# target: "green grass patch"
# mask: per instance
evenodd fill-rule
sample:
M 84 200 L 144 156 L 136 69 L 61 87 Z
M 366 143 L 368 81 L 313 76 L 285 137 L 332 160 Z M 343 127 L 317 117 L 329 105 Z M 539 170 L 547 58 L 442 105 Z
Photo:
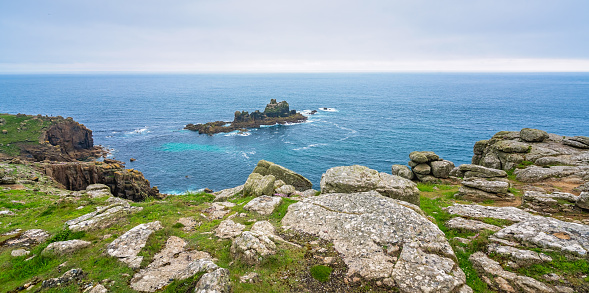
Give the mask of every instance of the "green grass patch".
M 279 221 L 286 215 L 289 206 L 292 204 L 297 202 L 296 200 L 292 200 L 284 197 L 281 203 L 274 211 L 270 216 L 269 218 L 272 219 Z
M 529 166 L 533 165 L 534 163 L 530 161 L 525 161 L 525 160 L 523 161 L 516 166 L 517 169 L 524 169 L 528 167 Z
M 311 268 L 310 271 L 311 276 L 316 280 L 321 282 L 325 282 L 329 281 L 330 276 L 333 269 L 330 267 L 323 265 L 316 265 Z
M 33 119 L 33 116 L 21 115 L 0 114 L 0 120 L 2 120 L 4 125 L 0 125 L 0 151 L 11 156 L 16 156 L 20 154 L 20 148 L 16 145 L 21 143 L 30 144 L 39 144 L 39 138 L 44 129 L 46 129 L 53 124 L 48 118 L 43 117 L 39 119 Z M 2 133 L 3 130 L 7 130 L 7 134 Z
M 425 192 L 429 192 L 444 191 L 456 189 L 456 186 L 452 185 L 438 184 L 425 183 L 421 182 L 416 184 L 418 185 L 417 186 L 420 191 Z

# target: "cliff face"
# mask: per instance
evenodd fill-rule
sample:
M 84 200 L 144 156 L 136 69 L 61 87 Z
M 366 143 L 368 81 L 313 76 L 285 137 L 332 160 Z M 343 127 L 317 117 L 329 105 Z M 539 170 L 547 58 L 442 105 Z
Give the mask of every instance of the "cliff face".
M 89 185 L 99 183 L 109 186 L 113 195 L 118 197 L 136 201 L 141 201 L 148 197 L 160 197 L 159 190 L 155 187 L 150 187 L 149 181 L 145 178 L 141 172 L 131 169 L 124 169 L 124 163 L 113 160 L 105 160 L 105 162 L 73 162 L 49 164 L 44 164 L 43 169 L 46 174 L 64 186 L 67 190 L 84 190 Z
M 81 124 L 67 118 L 65 121 L 53 125 L 44 133 L 44 141 L 48 141 L 51 145 L 55 146 L 60 145 L 63 152 L 68 153 L 78 150 L 88 150 L 93 148 L 93 144 L 92 131 Z

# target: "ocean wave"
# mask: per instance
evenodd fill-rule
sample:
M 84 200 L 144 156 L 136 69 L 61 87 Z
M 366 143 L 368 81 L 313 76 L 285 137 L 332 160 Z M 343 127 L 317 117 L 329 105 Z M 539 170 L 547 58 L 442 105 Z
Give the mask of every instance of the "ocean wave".
M 233 131 L 225 134 L 223 135 L 227 137 L 234 136 L 248 136 L 252 134 L 248 131 L 249 132 L 244 132 L 236 130 L 237 131 Z
M 248 152 L 242 151 L 241 154 L 244 158 L 249 159 L 250 157 L 250 155 L 255 155 L 256 153 L 256 151 L 252 151 Z
M 315 147 L 324 146 L 329 145 L 326 143 L 319 143 L 315 144 L 311 144 L 307 146 L 293 149 L 294 151 L 305 150 Z
M 145 134 L 151 132 L 147 126 L 143 127 L 145 128 L 139 128 L 132 131 L 125 132 L 125 134 L 130 134 L 128 135 L 137 134 Z M 115 133 L 114 131 L 113 133 Z
M 299 114 L 305 115 L 303 116 L 308 116 L 313 115 L 313 111 L 315 110 L 303 110 L 299 112 L 301 113 Z
M 340 112 L 336 109 L 334 108 L 330 108 L 324 107 L 323 108 L 319 108 L 320 111 L 331 112 Z

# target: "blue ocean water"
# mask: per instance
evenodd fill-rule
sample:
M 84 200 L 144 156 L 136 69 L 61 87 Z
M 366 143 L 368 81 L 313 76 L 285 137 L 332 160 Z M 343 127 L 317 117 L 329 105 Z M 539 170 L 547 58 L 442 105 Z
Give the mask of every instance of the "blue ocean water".
M 126 162 L 127 167 L 141 170 L 151 182 L 163 192 L 176 193 L 208 187 L 217 190 L 243 184 L 260 158 L 275 162 L 308 177 L 318 190 L 322 172 L 334 166 L 358 164 L 389 173 L 391 164 L 407 164 L 409 153 L 416 150 L 434 151 L 443 158 L 459 164 L 471 162 L 473 144 L 502 130 L 519 130 L 525 127 L 537 128 L 563 135 L 589 135 L 589 73 L 529 74 L 436 74 L 432 73 L 406 74 L 381 73 L 377 74 L 326 74 L 221 74 L 167 75 L 0 75 L 0 112 L 70 116 L 93 130 L 95 143 L 113 149 L 112 156 Z M 328 107 L 331 111 L 320 111 L 301 124 L 272 126 L 253 130 L 247 136 L 234 133 L 208 136 L 181 129 L 186 124 L 222 120 L 231 121 L 236 110 L 262 110 L 271 98 L 288 101 L 292 109 L 310 110 Z

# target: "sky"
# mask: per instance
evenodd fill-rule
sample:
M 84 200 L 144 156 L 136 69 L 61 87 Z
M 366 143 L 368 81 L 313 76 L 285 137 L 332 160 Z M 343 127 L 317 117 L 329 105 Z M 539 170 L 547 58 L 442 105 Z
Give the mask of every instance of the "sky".
M 314 0 L 173 0 L 169 1 L 135 0 L 45 0 L 0 0 L 0 73 L 89 72 L 390 72 L 458 72 L 532 72 L 589 71 L 589 0 L 490 0 L 486 1 L 472 0 L 410 0 L 336 0 L 332 1 Z

